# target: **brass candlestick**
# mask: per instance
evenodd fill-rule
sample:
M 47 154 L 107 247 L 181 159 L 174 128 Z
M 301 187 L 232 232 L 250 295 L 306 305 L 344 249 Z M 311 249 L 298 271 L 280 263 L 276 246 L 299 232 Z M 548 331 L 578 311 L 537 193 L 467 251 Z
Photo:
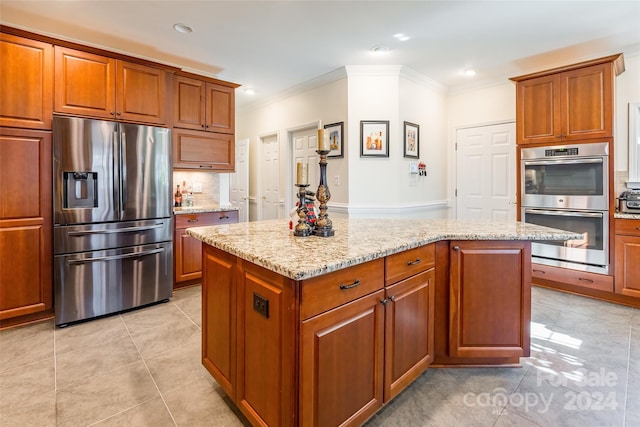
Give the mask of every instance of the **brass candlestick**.
M 330 150 L 319 150 L 315 151 L 320 155 L 320 181 L 316 196 L 316 197 L 320 204 L 319 207 L 319 213 L 316 225 L 312 233 L 317 236 L 326 237 L 334 236 L 334 232 L 331 221 L 328 217 L 327 210 L 327 203 L 331 197 L 326 177 L 326 172 L 327 162 L 326 157 Z
M 312 230 L 306 219 L 307 212 L 306 201 L 305 202 L 306 194 L 306 188 L 310 184 L 294 184 L 299 187 L 298 194 L 299 200 L 299 204 L 297 212 L 299 218 L 298 223 L 295 227 L 294 232 L 294 236 L 304 237 L 308 236 L 312 234 Z

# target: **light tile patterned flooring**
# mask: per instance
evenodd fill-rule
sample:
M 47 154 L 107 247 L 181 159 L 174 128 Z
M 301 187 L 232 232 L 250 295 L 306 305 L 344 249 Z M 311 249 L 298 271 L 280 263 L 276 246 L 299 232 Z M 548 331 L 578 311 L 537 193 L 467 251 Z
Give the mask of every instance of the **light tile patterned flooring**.
M 238 426 L 249 425 L 200 364 L 201 302 L 200 286 L 176 291 L 170 302 L 61 329 L 54 328 L 52 321 L 21 327 L 0 332 L 0 427 L 46 426 Z M 523 360 L 523 368 L 430 369 L 368 422 L 368 426 L 524 426 L 640 426 L 640 310 L 534 287 L 532 310 L 532 356 Z

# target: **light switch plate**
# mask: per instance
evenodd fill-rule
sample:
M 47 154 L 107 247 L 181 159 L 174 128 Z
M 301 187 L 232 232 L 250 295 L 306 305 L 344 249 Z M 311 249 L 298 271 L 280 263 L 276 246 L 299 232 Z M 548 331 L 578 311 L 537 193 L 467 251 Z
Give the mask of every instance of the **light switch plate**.
M 418 162 L 410 162 L 409 165 L 409 173 L 414 174 L 418 174 Z
M 196 193 L 201 193 L 202 191 L 202 183 L 198 182 L 194 182 L 193 185 L 193 192 Z

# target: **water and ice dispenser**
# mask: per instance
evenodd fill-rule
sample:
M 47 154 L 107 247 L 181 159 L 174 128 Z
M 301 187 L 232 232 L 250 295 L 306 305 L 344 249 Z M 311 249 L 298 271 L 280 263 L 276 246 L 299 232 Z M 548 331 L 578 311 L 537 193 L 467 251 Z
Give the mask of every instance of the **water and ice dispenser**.
M 63 198 L 63 204 L 65 209 L 84 208 L 93 208 L 98 207 L 98 178 L 96 172 L 63 172 L 64 191 Z

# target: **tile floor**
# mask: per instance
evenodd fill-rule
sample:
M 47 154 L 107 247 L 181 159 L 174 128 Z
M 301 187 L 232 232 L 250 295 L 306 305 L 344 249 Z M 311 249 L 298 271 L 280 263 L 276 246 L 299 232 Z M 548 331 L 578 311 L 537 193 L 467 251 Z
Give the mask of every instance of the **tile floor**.
M 170 302 L 57 330 L 51 321 L 0 332 L 0 427 L 46 426 L 240 426 L 248 424 L 200 364 L 200 287 L 193 287 L 176 291 Z M 640 310 L 534 287 L 532 310 L 532 356 L 523 360 L 523 368 L 430 369 L 366 424 L 376 426 L 640 426 Z

